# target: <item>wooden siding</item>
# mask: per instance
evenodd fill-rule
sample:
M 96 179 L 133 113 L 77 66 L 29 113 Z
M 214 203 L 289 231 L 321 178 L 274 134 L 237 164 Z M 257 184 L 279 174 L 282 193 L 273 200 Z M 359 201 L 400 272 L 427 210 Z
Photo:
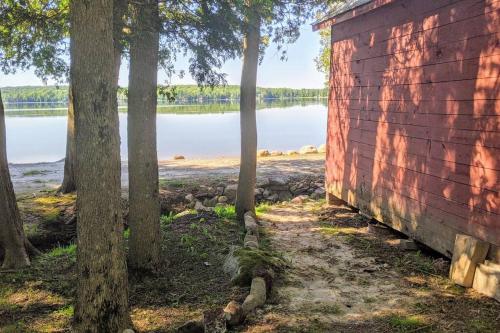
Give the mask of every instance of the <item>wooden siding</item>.
M 333 24 L 327 152 L 327 190 L 365 212 L 439 251 L 450 257 L 456 233 L 466 233 L 500 247 L 500 0 L 397 0 L 375 10 L 342 22 Z

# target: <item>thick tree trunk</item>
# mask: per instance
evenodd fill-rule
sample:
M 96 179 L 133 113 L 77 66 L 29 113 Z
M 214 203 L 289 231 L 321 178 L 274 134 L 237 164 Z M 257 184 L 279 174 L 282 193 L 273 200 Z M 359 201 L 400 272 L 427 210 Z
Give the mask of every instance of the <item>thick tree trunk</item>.
M 72 88 L 70 84 L 68 91 L 68 102 L 67 125 L 67 133 L 66 152 L 64 168 L 64 176 L 62 184 L 59 191 L 63 193 L 68 193 L 76 191 L 75 168 L 75 158 L 76 160 L 75 151 L 74 113 L 73 98 Z
M 256 179 L 257 130 L 256 121 L 256 91 L 257 71 L 259 58 L 260 34 L 260 18 L 256 15 L 248 19 L 244 42 L 243 61 L 243 65 L 240 90 L 240 115 L 241 137 L 241 157 L 239 178 L 236 202 L 236 210 L 238 219 L 242 222 L 244 213 L 248 211 L 255 212 L 255 198 L 254 194 Z
M 132 32 L 130 47 L 130 62 L 128 104 L 128 160 L 129 182 L 129 209 L 128 222 L 130 227 L 129 254 L 128 263 L 134 269 L 154 271 L 159 267 L 161 242 L 158 169 L 156 134 L 157 79 L 159 43 L 158 16 L 158 2 L 154 0 L 138 0 L 131 4 Z
M 78 274 L 74 326 L 76 332 L 119 332 L 132 326 L 128 308 L 128 287 L 121 211 L 120 176 L 120 146 L 116 92 L 116 63 L 113 36 L 113 0 L 89 0 L 87 1 L 72 1 L 70 10 L 71 36 L 71 81 L 73 89 L 75 117 L 76 176 L 78 193 L 77 200 L 77 270 Z
M 27 250 L 28 241 L 25 237 L 23 228 L 10 176 L 8 165 L 6 149 L 6 136 L 4 108 L 0 91 L 0 246 L 4 252 L 4 258 L 2 266 L 3 269 L 9 269 L 25 267 L 30 265 L 30 262 Z

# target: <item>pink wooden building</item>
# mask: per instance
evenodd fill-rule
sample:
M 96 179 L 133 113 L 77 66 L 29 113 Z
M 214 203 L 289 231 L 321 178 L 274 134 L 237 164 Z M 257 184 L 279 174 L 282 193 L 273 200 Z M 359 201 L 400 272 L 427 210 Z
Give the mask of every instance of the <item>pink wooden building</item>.
M 499 260 L 500 232 L 500 0 L 355 0 L 344 3 L 315 25 L 314 29 L 332 29 L 332 42 L 326 172 L 328 194 L 341 198 L 362 211 L 446 255 L 451 257 L 456 233 L 468 234 L 491 243 L 490 256 Z

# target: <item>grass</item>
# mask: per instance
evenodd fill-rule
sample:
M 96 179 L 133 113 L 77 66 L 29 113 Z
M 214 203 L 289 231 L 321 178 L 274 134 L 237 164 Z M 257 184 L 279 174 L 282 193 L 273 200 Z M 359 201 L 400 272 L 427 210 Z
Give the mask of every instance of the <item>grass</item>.
M 236 219 L 236 215 L 235 206 L 233 205 L 227 205 L 225 206 L 216 206 L 214 209 L 215 214 L 220 218 L 223 219 L 234 220 Z
M 160 186 L 163 187 L 167 187 L 167 186 L 175 188 L 182 188 L 187 186 L 188 184 L 189 183 L 184 180 L 176 179 L 160 179 L 159 182 Z
M 404 332 L 409 332 L 413 331 L 417 329 L 421 329 L 428 324 L 419 316 L 414 315 L 408 316 L 393 315 L 388 318 L 388 323 L 395 329 L 399 332 L 403 333 Z
M 333 225 L 326 224 L 322 224 L 320 228 L 320 232 L 326 235 L 336 236 L 337 235 L 346 235 L 359 233 L 358 232 L 356 228 L 345 227 L 341 227 Z
M 270 210 L 271 206 L 269 203 L 260 203 L 260 204 L 256 206 L 255 211 L 257 216 L 264 214 Z
M 46 254 L 47 256 L 52 257 L 58 257 L 65 256 L 76 257 L 76 244 L 69 244 L 71 245 L 64 246 L 60 246 L 56 247 Z
M 176 218 L 174 213 L 170 211 L 168 215 L 163 215 L 160 217 L 160 221 L 162 225 L 168 225 L 172 223 L 175 219 Z

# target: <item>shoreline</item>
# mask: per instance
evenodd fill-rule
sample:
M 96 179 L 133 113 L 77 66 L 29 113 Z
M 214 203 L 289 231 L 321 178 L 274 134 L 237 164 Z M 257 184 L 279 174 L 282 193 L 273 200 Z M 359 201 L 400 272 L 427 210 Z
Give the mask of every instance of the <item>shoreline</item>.
M 159 160 L 159 180 L 166 179 L 199 178 L 217 178 L 221 176 L 228 176 L 237 180 L 239 170 L 240 156 L 234 157 L 199 158 L 176 160 Z M 17 195 L 36 194 L 37 192 L 57 189 L 62 181 L 64 173 L 64 159 L 53 162 L 44 162 L 20 164 L 9 164 L 12 182 Z M 325 153 L 316 153 L 318 154 L 270 156 L 257 158 L 257 177 L 270 177 L 284 174 L 313 174 L 324 171 Z M 126 189 L 128 185 L 128 161 L 122 161 L 122 189 Z

